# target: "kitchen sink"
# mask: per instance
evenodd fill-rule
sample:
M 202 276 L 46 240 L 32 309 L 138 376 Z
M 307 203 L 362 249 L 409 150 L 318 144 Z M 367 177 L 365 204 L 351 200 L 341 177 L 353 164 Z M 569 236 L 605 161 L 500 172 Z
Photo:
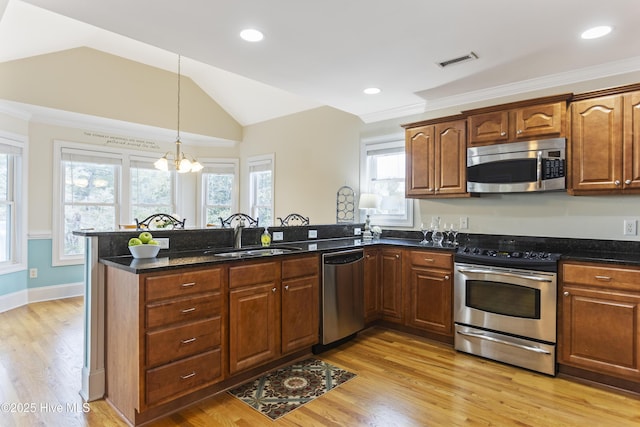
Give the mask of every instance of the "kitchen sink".
M 272 248 L 267 248 L 241 249 L 225 252 L 217 252 L 207 251 L 204 253 L 210 254 L 217 257 L 230 258 L 243 258 L 252 257 L 267 256 L 280 255 L 296 251 L 300 251 L 302 248 L 294 247 L 277 247 Z

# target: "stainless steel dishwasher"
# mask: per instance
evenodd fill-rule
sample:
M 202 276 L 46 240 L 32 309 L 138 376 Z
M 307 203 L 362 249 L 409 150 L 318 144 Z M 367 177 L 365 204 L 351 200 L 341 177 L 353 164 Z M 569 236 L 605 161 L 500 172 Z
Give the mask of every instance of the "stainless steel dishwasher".
M 323 264 L 321 310 L 321 342 L 323 346 L 348 338 L 364 328 L 364 258 L 362 249 L 335 252 L 322 254 Z

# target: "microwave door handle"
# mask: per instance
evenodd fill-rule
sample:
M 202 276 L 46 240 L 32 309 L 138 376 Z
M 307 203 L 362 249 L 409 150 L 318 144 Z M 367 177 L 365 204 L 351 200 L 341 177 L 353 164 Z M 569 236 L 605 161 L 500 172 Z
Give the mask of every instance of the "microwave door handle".
M 548 278 L 542 277 L 519 274 L 507 272 L 500 272 L 491 270 L 479 269 L 458 269 L 458 272 L 463 273 L 469 273 L 495 275 L 518 278 L 535 281 L 542 282 L 552 282 L 552 280 Z
M 538 151 L 537 154 L 537 165 L 536 169 L 537 179 L 537 187 L 539 190 L 542 186 L 542 151 Z

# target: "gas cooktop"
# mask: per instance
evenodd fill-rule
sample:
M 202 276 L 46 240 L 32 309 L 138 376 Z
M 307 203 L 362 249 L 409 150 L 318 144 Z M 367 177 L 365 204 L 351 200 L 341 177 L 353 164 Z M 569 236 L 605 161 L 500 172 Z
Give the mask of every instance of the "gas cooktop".
M 557 263 L 562 254 L 531 250 L 520 250 L 512 251 L 491 249 L 477 247 L 463 246 L 458 249 L 455 258 L 455 262 L 463 262 L 472 264 L 520 268 L 543 271 L 557 271 Z

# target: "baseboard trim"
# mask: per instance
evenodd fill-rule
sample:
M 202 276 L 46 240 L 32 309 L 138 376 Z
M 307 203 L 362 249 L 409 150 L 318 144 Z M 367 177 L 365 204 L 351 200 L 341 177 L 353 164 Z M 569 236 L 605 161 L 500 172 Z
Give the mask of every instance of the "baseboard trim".
M 40 287 L 24 290 L 1 296 L 0 297 L 0 313 L 32 303 L 80 296 L 84 295 L 84 282 L 74 283 Z

